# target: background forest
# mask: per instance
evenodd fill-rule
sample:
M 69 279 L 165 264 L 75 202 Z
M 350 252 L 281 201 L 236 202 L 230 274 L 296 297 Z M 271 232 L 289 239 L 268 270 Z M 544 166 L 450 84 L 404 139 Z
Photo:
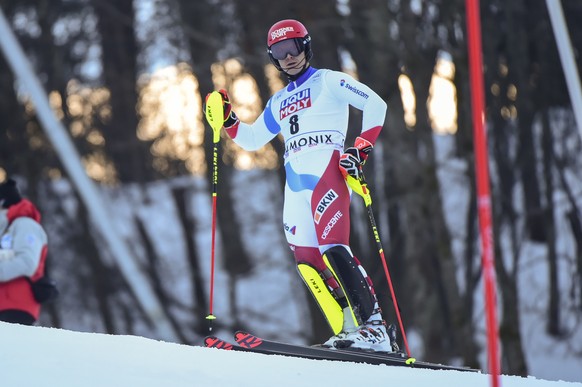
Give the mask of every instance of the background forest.
M 43 86 L 55 114 L 68 131 L 86 172 L 103 196 L 109 220 L 133 256 L 117 258 L 90 217 L 92 204 L 83 200 L 22 87 L 4 57 L 0 57 L 0 180 L 9 175 L 18 179 L 25 194 L 39 205 L 50 238 L 49 271 L 61 285 L 61 300 L 44 308 L 40 325 L 116 334 L 135 334 L 197 345 L 206 333 L 209 304 L 210 206 L 212 162 L 212 132 L 203 122 L 201 102 L 208 91 L 224 87 L 231 93 L 235 110 L 243 121 L 253 122 L 272 93 L 285 85 L 265 54 L 266 32 L 276 20 L 295 17 L 305 24 L 313 39 L 313 66 L 348 71 L 375 90 L 389 105 L 385 126 L 366 170 L 374 201 L 373 206 L 407 332 L 418 357 L 431 361 L 456 362 L 484 368 L 484 319 L 476 196 L 464 0 L 325 0 L 315 1 L 217 0 L 0 0 L 0 5 Z M 530 354 L 559 357 L 582 363 L 582 149 L 545 0 L 481 0 L 484 70 L 498 288 L 498 312 L 503 373 L 523 375 L 536 371 L 557 378 L 546 358 L 541 366 Z M 281 166 L 282 142 L 278 139 L 256 153 L 243 152 L 225 136 L 221 138 L 219 164 L 216 329 L 228 331 L 244 328 L 282 340 L 311 343 L 328 338 L 328 328 L 297 277 L 280 218 L 284 172 Z M 353 206 L 352 245 L 374 280 L 387 320 L 396 321 L 386 282 L 363 205 L 356 199 Z M 579 69 L 582 44 L 582 3 L 578 0 L 562 1 Z M 161 309 L 154 319 L 129 273 L 119 268 L 122 261 L 133 261 Z M 361 116 L 354 110 L 351 115 L 350 144 L 360 129 Z M 156 318 L 169 324 L 171 334 L 160 335 Z M 543 337 L 544 347 L 532 347 L 533 338 Z

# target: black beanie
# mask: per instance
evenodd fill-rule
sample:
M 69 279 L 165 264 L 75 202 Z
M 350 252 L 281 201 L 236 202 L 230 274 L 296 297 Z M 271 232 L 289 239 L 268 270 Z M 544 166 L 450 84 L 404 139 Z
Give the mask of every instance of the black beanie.
M 22 200 L 22 197 L 16 185 L 16 183 L 13 179 L 9 179 L 0 185 L 0 205 L 4 208 L 8 208 L 13 205 L 16 204 Z

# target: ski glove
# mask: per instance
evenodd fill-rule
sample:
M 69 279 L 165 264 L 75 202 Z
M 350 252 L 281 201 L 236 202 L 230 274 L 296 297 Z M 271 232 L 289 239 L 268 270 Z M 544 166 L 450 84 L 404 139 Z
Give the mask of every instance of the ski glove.
M 339 166 L 340 171 L 344 177 L 351 176 L 360 181 L 363 177 L 363 172 L 362 168 L 366 161 L 368 156 L 374 146 L 367 140 L 361 137 L 357 137 L 354 146 L 346 149 L 340 157 Z
M 229 97 L 227 92 L 225 89 L 221 89 L 217 92 L 221 95 L 223 103 L 223 110 L 224 114 L 223 121 L 224 119 L 223 126 L 226 130 L 236 126 L 240 122 L 238 118 L 232 109 Z M 211 93 L 208 93 L 205 98 L 205 102 L 204 105 L 203 110 L 206 111 L 206 103 Z
M 224 89 L 220 89 L 219 92 L 223 99 L 224 123 L 224 128 L 229 129 L 235 126 L 238 126 L 239 120 L 236 114 L 232 111 L 232 107 L 227 91 Z

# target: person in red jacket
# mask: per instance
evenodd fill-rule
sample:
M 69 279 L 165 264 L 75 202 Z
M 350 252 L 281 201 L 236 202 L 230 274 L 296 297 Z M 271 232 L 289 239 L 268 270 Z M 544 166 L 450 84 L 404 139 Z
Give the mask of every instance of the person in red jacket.
M 47 235 L 40 223 L 41 217 L 39 211 L 33 203 L 22 197 L 14 180 L 9 179 L 0 185 L 0 321 L 30 325 L 34 324 L 38 320 L 41 307 L 34 297 L 30 282 L 36 280 L 44 275 L 47 246 Z

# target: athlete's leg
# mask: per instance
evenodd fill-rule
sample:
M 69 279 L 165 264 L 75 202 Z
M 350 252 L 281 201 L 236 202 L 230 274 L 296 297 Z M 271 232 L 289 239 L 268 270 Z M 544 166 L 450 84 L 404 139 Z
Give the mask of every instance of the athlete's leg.
M 287 183 L 285 187 L 285 195 L 283 217 L 286 238 L 291 248 L 294 252 L 298 272 L 313 296 L 335 335 L 344 329 L 344 309 L 349 309 L 348 301 L 342 288 L 330 269 L 325 263 L 320 252 L 318 240 L 315 229 L 310 205 L 312 192 L 317 180 L 317 175 L 298 174 L 291 166 L 287 166 Z
M 338 279 L 348 298 L 358 325 L 373 321 L 383 322 L 375 291 L 371 280 L 357 258 L 353 255 L 349 246 L 349 239 L 350 219 L 349 215 L 350 205 L 350 194 L 349 189 L 337 166 L 339 161 L 339 152 L 335 152 L 329 166 L 321 177 L 313 192 L 311 204 L 318 243 L 325 262 L 328 267 Z
M 318 303 L 336 336 L 327 341 L 325 345 L 332 345 L 337 339 L 342 339 L 362 330 L 357 328 L 376 317 L 383 323 L 371 282 L 361 266 L 349 249 L 349 214 L 350 192 L 338 168 L 339 152 L 329 153 L 329 161 L 323 166 L 319 152 L 315 152 L 303 158 L 294 165 L 286 164 L 287 180 L 285 191 L 284 220 L 287 240 L 294 252 L 299 272 Z

